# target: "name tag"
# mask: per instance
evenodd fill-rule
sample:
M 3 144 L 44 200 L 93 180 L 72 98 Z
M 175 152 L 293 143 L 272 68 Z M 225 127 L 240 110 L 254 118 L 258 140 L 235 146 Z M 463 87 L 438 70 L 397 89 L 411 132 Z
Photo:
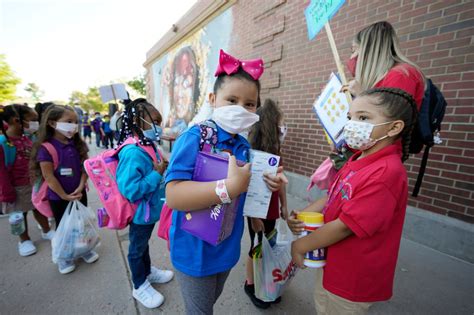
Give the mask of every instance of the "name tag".
M 63 176 L 73 176 L 73 172 L 72 168 L 61 168 L 60 171 L 60 175 Z

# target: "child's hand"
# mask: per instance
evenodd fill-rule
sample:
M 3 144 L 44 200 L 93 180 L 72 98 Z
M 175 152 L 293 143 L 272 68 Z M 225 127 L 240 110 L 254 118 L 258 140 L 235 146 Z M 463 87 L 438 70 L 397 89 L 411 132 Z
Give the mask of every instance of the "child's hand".
M 267 185 L 268 188 L 273 192 L 279 191 L 280 190 L 282 185 L 284 184 L 288 184 L 288 180 L 284 174 L 283 173 L 283 167 L 279 167 L 276 175 L 274 176 L 270 174 L 264 174 L 264 180 Z
M 80 200 L 82 197 L 82 193 L 72 193 L 70 194 L 66 194 L 63 196 L 61 196 L 62 199 L 68 201 Z
M 290 216 L 287 221 L 289 227 L 293 234 L 298 235 L 302 233 L 300 232 L 303 232 L 305 224 L 300 220 L 299 220 L 296 218 L 299 211 L 293 210 L 290 215 Z
M 305 255 L 300 253 L 296 250 L 296 241 L 292 243 L 291 250 L 292 259 L 293 261 L 299 268 L 304 269 L 307 267 L 304 264 L 304 259 Z
M 156 171 L 162 175 L 165 171 L 167 166 L 167 163 L 163 162 L 165 161 L 163 160 L 159 162 L 153 162 L 153 166 L 155 171 Z
M 251 218 L 251 224 L 252 230 L 256 233 L 261 232 L 265 232 L 264 224 L 262 220 L 258 218 Z
M 250 168 L 250 163 L 245 164 L 242 168 L 237 165 L 235 156 L 230 156 L 229 159 L 228 173 L 226 182 L 226 186 L 228 193 L 232 199 L 236 197 L 242 193 L 247 191 L 250 180 L 251 175 Z

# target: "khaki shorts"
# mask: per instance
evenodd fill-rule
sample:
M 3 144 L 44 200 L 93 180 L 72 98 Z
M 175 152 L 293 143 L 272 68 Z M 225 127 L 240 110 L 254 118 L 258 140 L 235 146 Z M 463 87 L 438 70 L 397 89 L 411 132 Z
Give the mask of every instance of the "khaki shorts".
M 323 276 L 323 269 L 319 267 L 316 271 L 316 279 L 314 299 L 315 303 L 316 310 L 318 315 L 345 315 L 343 314 L 359 315 L 366 314 L 373 303 L 353 302 L 338 296 L 330 292 L 323 288 L 322 282 Z
M 31 199 L 32 191 L 32 186 L 28 185 L 29 186 L 21 186 L 15 187 L 16 193 L 16 198 L 15 202 L 11 203 L 1 202 L 1 209 L 3 214 L 7 214 L 11 212 L 16 211 L 27 212 L 34 209 Z

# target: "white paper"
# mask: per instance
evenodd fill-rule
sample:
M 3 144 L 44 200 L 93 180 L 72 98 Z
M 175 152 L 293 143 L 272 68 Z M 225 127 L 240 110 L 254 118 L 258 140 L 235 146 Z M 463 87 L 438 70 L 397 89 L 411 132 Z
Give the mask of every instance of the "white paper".
M 250 150 L 251 173 L 251 177 L 243 211 L 245 216 L 266 219 L 272 193 L 268 188 L 263 179 L 263 175 L 266 173 L 276 175 L 279 165 L 280 157 L 266 152 L 255 150 Z
M 102 102 L 106 103 L 113 100 L 123 100 L 128 99 L 128 96 L 125 87 L 125 85 L 121 83 L 117 84 L 113 84 L 111 85 L 101 86 L 99 89 L 99 94 L 100 92 Z
M 342 85 L 336 75 L 332 72 L 330 80 L 327 84 L 319 97 L 314 104 L 313 107 L 321 123 L 331 139 L 336 145 L 338 147 L 343 143 L 343 136 L 342 131 L 344 126 L 347 121 L 347 115 L 349 107 L 349 104 L 344 93 L 340 93 Z

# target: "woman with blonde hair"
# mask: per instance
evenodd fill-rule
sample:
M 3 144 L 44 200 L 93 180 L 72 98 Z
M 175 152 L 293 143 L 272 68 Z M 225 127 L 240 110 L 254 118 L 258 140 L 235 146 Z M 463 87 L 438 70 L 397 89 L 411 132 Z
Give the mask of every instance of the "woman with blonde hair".
M 369 25 L 357 33 L 352 44 L 352 54 L 346 65 L 348 69 L 354 78 L 354 80 L 350 81 L 347 87 L 351 93 L 355 96 L 368 89 L 379 87 L 389 87 L 398 88 L 410 94 L 414 98 L 419 111 L 423 97 L 425 88 L 425 82 L 423 74 L 420 68 L 406 57 L 401 51 L 398 38 L 392 25 L 389 22 L 383 21 Z

